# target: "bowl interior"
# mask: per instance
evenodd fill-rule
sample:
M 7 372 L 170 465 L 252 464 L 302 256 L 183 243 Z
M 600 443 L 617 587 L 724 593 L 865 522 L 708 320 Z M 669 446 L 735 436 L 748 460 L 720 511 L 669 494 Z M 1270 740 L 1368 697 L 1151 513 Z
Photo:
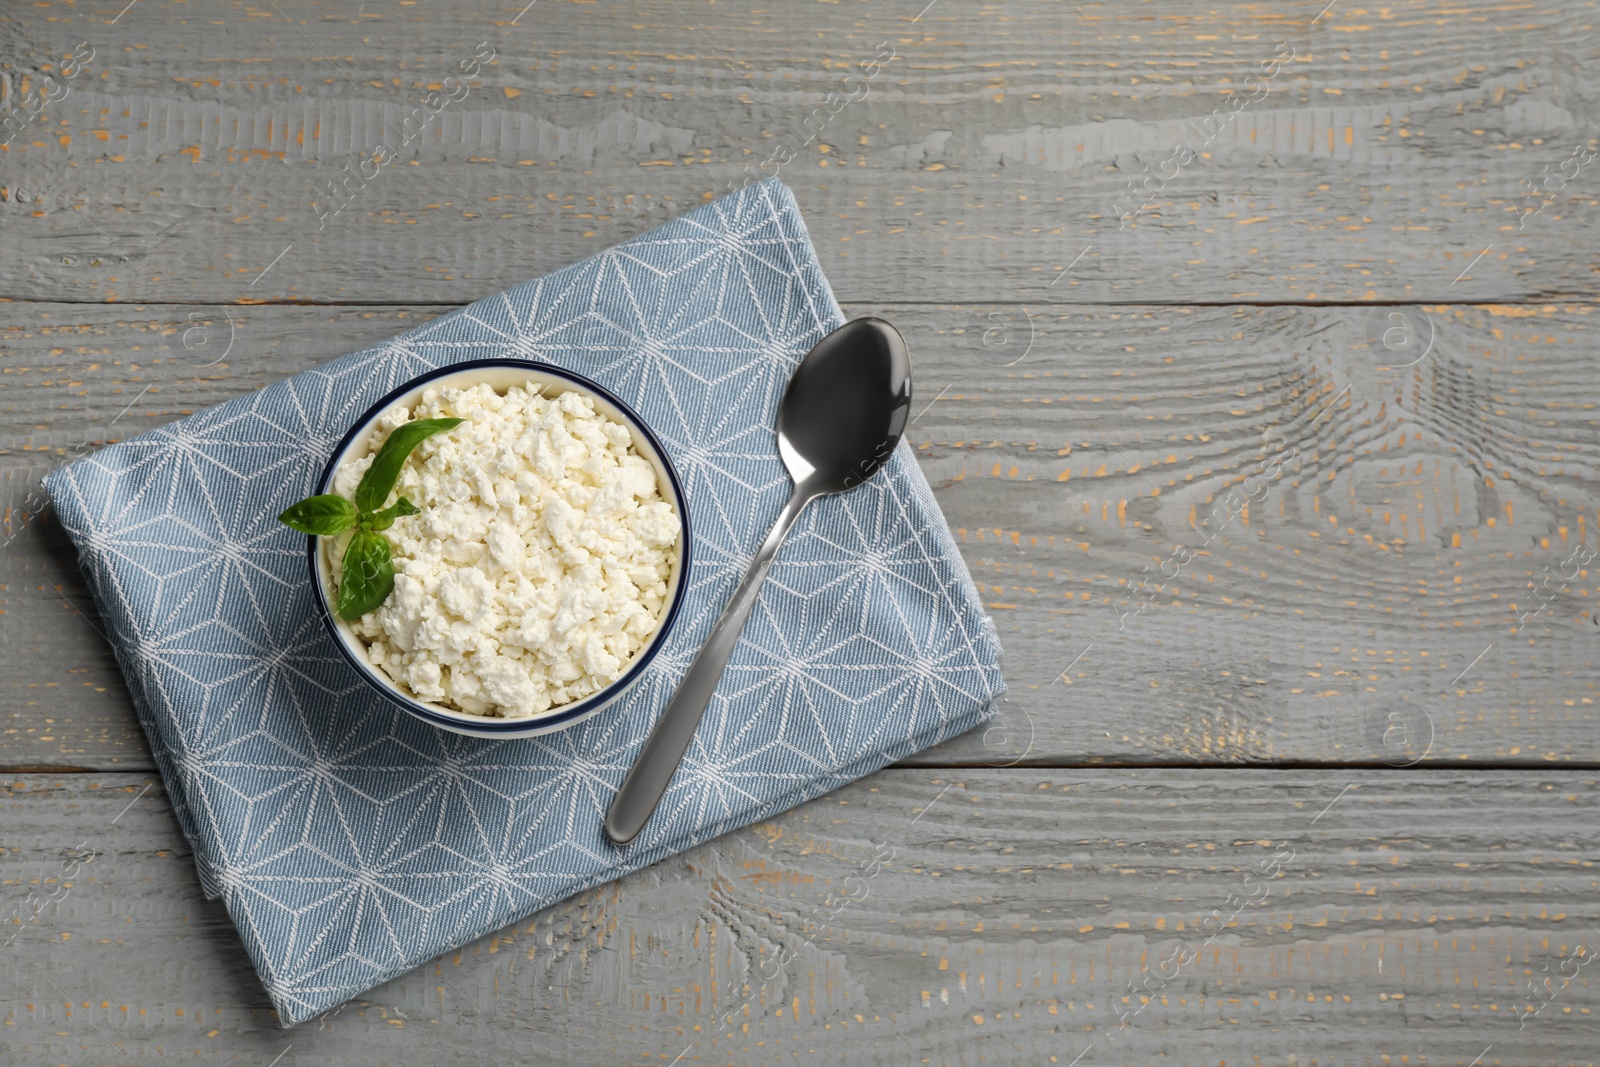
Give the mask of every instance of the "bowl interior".
M 311 553 L 317 601 L 322 614 L 349 661 L 388 698 L 429 721 L 448 729 L 457 724 L 472 733 L 531 733 L 573 724 L 604 707 L 632 682 L 657 651 L 681 600 L 689 539 L 687 512 L 677 478 L 659 445 L 638 417 L 602 388 L 578 375 L 545 365 L 502 360 L 487 360 L 451 366 L 424 376 L 389 394 L 361 417 L 331 458 L 315 491 L 327 493 L 335 472 L 348 456 L 366 454 L 378 430 L 375 424 L 380 415 L 399 404 L 412 407 L 428 389 L 461 388 L 485 383 L 503 394 L 511 385 L 536 383 L 546 398 L 574 390 L 590 397 L 598 410 L 630 429 L 635 450 L 655 468 L 660 495 L 676 509 L 681 527 L 664 605 L 654 630 L 616 681 L 583 699 L 557 706 L 531 717 L 503 718 L 475 715 L 421 700 L 403 689 L 367 659 L 364 643 L 333 609 L 335 595 L 329 563 L 333 538 L 315 537 Z

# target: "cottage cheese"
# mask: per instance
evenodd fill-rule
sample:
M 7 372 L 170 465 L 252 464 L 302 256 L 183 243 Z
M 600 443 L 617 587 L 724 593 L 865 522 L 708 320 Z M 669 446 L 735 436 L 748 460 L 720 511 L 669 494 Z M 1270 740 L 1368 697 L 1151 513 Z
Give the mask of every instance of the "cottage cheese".
M 481 383 L 469 388 L 430 388 L 411 409 L 399 405 L 380 417 L 373 452 L 394 428 L 414 418 L 459 417 L 467 421 L 418 445 L 404 466 L 395 491 L 422 509 L 389 527 L 396 575 L 394 591 L 382 605 L 352 624 L 372 663 L 404 690 L 422 700 L 481 716 L 526 717 L 586 697 L 616 680 L 654 633 L 667 598 L 681 526 L 672 504 L 661 498 L 655 468 L 635 450 L 631 430 L 596 409 L 590 397 L 573 391 L 546 399 L 534 387 L 512 386 L 504 395 Z M 341 463 L 331 489 L 349 498 L 372 459 L 371 453 Z M 335 583 L 346 536 L 336 539 L 329 556 Z

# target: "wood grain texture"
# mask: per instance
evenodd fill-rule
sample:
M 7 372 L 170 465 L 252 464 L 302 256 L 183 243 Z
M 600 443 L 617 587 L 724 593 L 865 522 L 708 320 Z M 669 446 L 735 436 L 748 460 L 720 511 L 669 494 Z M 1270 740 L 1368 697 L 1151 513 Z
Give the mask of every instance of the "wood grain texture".
M 96 57 L 2 152 L 0 296 L 46 300 L 210 302 L 463 302 L 596 251 L 712 197 L 786 148 L 794 157 L 781 174 L 797 190 L 827 272 L 851 300 L 1018 300 L 1079 303 L 1511 300 L 1594 295 L 1600 167 L 1568 160 L 1599 145 L 1593 9 L 1571 0 L 1486 0 L 1450 10 L 1417 0 L 1384 7 L 1196 3 L 939 3 L 918 17 L 926 2 L 742 5 L 689 2 L 568 3 L 416 4 L 378 10 L 310 0 L 264 7 L 142 0 L 117 18 L 63 8 L 17 21 L 0 42 L 0 104 L 11 107 L 82 42 Z M 483 42 L 495 51 L 462 98 L 404 136 L 405 121 Z M 347 208 L 334 216 L 328 188 L 383 141 L 396 159 L 351 180 Z M 1149 191 L 1132 225 L 1120 223 L 1130 179 Z M 1282 46 L 1295 53 L 1267 82 L 1248 81 Z M 880 44 L 894 55 L 869 82 L 858 75 Z
M 99 853 L 7 947 L 0 1046 L 9 1065 L 167 1062 L 290 1065 L 456 1062 L 464 1052 L 498 1062 L 712 1064 L 802 1063 L 1065 1064 L 1147 1064 L 1166 1053 L 1188 1064 L 1469 1064 L 1490 1045 L 1482 1064 L 1593 1064 L 1600 1039 L 1594 969 L 1560 964 L 1600 949 L 1593 837 L 1600 801 L 1595 775 L 1569 772 L 977 771 L 895 770 L 554 907 L 380 987 L 316 1023 L 280 1030 L 221 906 L 202 899 L 163 794 L 132 775 L 13 778 L 5 795 L 7 897 L 32 883 L 52 892 L 72 851 Z M 1527 984 L 1548 969 L 1572 980 L 1530 1003 Z
M 1002 635 L 1009 692 L 1001 725 L 918 758 L 942 763 L 1245 762 L 1600 762 L 1598 567 L 1562 566 L 1583 545 L 1600 550 L 1600 423 L 1594 400 L 1593 304 L 1432 308 L 1435 346 L 1415 368 L 1386 369 L 1366 346 L 1362 308 L 1084 308 L 1061 313 L 1007 306 L 849 305 L 849 314 L 878 313 L 905 327 L 917 367 L 917 414 L 909 435 Z M 25 306 L 0 309 L 4 349 L 0 468 L 15 513 L 41 475 L 80 448 L 153 427 L 395 333 L 433 314 L 419 309 Z M 31 527 L 12 514 L 16 535 L 1 555 L 6 766 L 148 769 L 131 708 L 64 539 L 47 518 Z M 1275 481 L 1256 476 L 1281 442 L 1299 451 Z M 1179 572 L 1143 609 L 1132 586 L 1163 572 Z M 1259 500 L 1227 522 L 1214 510 L 1247 487 Z M 1529 585 L 1555 573 L 1543 611 Z M 1178 568 L 1175 545 L 1201 549 Z
M 1464 5 L 874 1 L 757 6 L 696 0 L 209 4 L 116 0 L 102 10 L 51 1 L 8 10 L 0 38 L 0 182 L 0 380 L 0 766 L 11 773 L 0 834 L 0 952 L 0 1061 L 8 1065 L 188 1062 L 267 1067 L 408 1062 L 1026 1064 L 1595 1064 L 1595 969 L 1559 976 L 1600 946 L 1594 850 L 1600 762 L 1600 573 L 1574 554 L 1600 547 L 1600 371 L 1593 360 L 1600 216 L 1600 33 L 1582 0 L 1472 0 Z M 279 1030 L 224 910 L 204 899 L 64 536 L 37 507 L 38 477 L 68 459 L 269 383 L 646 230 L 758 172 L 779 149 L 827 274 L 850 312 L 895 320 L 913 345 L 920 413 L 908 433 L 999 629 L 1010 690 L 997 725 L 766 823 L 556 906 L 290 1032 Z M 33 118 L 25 101 L 81 42 L 96 50 L 64 95 Z M 436 117 L 416 111 L 484 42 L 496 55 Z M 333 192 L 385 138 L 396 160 Z M 1287 45 L 1295 54 L 1267 82 L 1244 80 Z M 894 56 L 865 84 L 846 77 L 890 47 Z M 99 854 L 61 885 L 75 849 Z

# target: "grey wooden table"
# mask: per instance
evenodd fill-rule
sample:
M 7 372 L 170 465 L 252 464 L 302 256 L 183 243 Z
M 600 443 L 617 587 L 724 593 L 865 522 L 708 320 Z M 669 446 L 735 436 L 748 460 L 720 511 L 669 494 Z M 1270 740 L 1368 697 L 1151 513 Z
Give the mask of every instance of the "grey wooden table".
M 763 6 L 690 0 L 505 3 L 96 0 L 11 6 L 0 31 L 0 464 L 7 503 L 0 595 L 0 761 L 8 781 L 0 830 L 3 1063 L 379 1064 L 476 1060 L 588 1064 L 1593 1064 L 1597 1057 L 1600 616 L 1595 613 L 1600 431 L 1594 340 L 1600 237 L 1600 38 L 1593 4 L 1570 0 L 1251 4 L 878 1 Z M 909 433 L 1003 637 L 1009 692 L 998 724 L 776 819 L 556 906 L 291 1031 L 280 1030 L 222 908 L 205 900 L 67 543 L 34 494 L 42 474 L 70 458 L 306 368 L 646 229 L 765 169 L 792 185 L 846 311 L 889 316 L 912 342 L 922 409 Z M 416 109 L 475 53 L 494 56 L 436 116 Z M 380 137 L 405 146 L 378 169 L 361 156 Z M 754 964 L 779 949 L 792 961 L 770 980 Z

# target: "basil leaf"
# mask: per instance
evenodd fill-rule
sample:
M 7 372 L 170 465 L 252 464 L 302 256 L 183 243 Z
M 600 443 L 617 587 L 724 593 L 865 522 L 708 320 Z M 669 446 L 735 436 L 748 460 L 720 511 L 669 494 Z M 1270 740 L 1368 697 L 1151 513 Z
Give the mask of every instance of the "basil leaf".
M 365 529 L 357 529 L 346 548 L 343 558 L 343 572 L 338 591 L 336 610 L 342 619 L 352 622 L 381 605 L 391 592 L 394 584 L 394 573 L 390 546 L 385 536 Z
M 398 517 L 419 514 L 421 510 L 404 497 L 399 497 L 394 505 L 383 510 L 369 513 L 364 516 L 364 523 L 368 529 L 379 531 L 388 529 Z
M 415 447 L 427 438 L 437 433 L 452 429 L 464 420 L 457 418 L 437 418 L 411 421 L 396 428 L 381 447 L 359 483 L 354 495 L 355 504 L 363 512 L 374 512 L 384 503 L 395 484 L 406 459 Z
M 307 534 L 328 536 L 340 533 L 356 524 L 358 515 L 355 505 L 343 497 L 333 494 L 324 494 L 303 499 L 280 514 L 280 522 Z

